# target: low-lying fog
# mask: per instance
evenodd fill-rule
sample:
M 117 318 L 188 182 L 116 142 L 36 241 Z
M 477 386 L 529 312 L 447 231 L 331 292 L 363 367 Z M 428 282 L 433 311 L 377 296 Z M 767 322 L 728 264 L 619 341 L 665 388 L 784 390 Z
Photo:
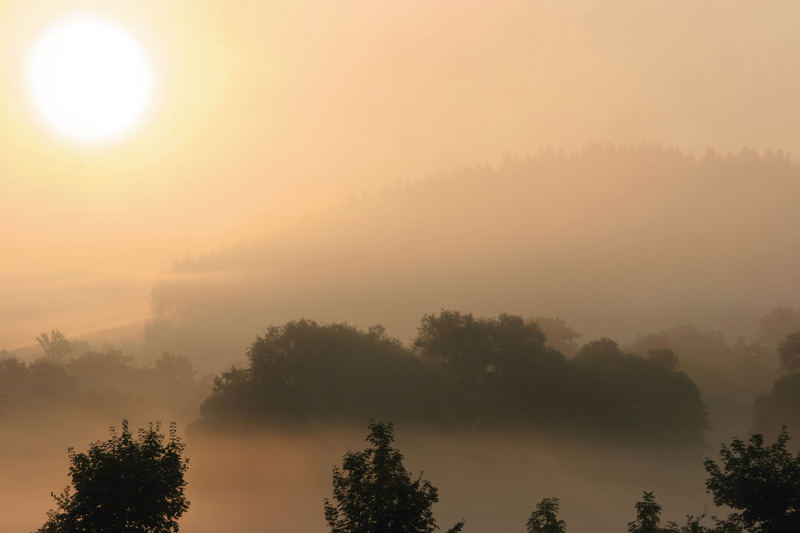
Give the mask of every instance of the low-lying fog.
M 440 503 L 433 508 L 442 527 L 464 517 L 470 532 L 521 531 L 536 503 L 544 497 L 561 497 L 563 517 L 572 531 L 619 532 L 634 516 L 633 505 L 643 490 L 653 490 L 664 509 L 664 519 L 682 520 L 687 513 L 698 514 L 711 503 L 703 488 L 702 452 L 687 452 L 627 450 L 543 436 L 495 435 L 422 431 L 400 427 L 396 429 L 397 445 L 406 456 L 406 466 L 414 473 L 424 470 L 424 476 L 440 489 Z M 180 523 L 186 533 L 215 533 L 219 531 L 309 533 L 326 531 L 321 500 L 331 495 L 331 470 L 345 451 L 363 449 L 366 429 L 317 429 L 300 435 L 269 431 L 246 437 L 191 434 L 185 454 L 190 458 L 187 493 L 193 505 Z M 85 449 L 90 440 L 107 438 L 108 432 L 102 421 L 77 421 L 68 428 L 54 429 L 35 424 L 41 436 L 32 442 L 28 432 L 5 433 L 0 449 L 0 498 L 6 511 L 0 513 L 0 531 L 31 531 L 43 524 L 45 510 L 53 507 L 49 492 L 60 492 L 67 483 L 67 446 Z

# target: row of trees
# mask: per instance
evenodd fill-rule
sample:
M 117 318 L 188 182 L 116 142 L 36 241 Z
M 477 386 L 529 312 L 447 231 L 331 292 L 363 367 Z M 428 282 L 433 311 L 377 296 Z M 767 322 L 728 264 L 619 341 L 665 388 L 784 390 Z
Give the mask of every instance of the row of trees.
M 636 519 L 628 523 L 627 533 L 786 533 L 800 530 L 800 454 L 794 456 L 787 448 L 788 434 L 784 428 L 774 444 L 765 446 L 763 436 L 759 434 L 752 435 L 748 443 L 735 437 L 730 445 L 723 445 L 720 452 L 721 463 L 708 458 L 703 462 L 707 473 L 706 488 L 713 496 L 715 505 L 726 506 L 734 511 L 725 518 L 712 517 L 713 526 L 704 525 L 705 515 L 687 515 L 684 525 L 669 521 L 662 527 L 661 506 L 657 503 L 653 492 L 644 492 L 641 500 L 635 504 Z M 528 533 L 566 533 L 566 523 L 558 518 L 559 502 L 558 498 L 546 498 L 540 502 L 528 522 Z
M 132 358 L 112 349 L 101 351 L 68 339 L 58 329 L 37 337 L 45 356 L 27 364 L 4 352 L 0 359 L 0 417 L 7 419 L 57 407 L 102 409 L 118 417 L 131 405 L 166 407 L 179 415 L 195 416 L 195 409 L 203 402 L 201 424 L 211 425 L 231 423 L 302 424 L 310 421 L 349 422 L 384 417 L 407 422 L 444 424 L 457 427 L 510 427 L 561 430 L 622 439 L 667 442 L 700 440 L 706 424 L 704 408 L 709 409 L 717 426 L 742 428 L 753 412 L 754 429 L 760 432 L 777 432 L 783 424 L 800 424 L 800 330 L 779 336 L 800 323 L 800 312 L 778 307 L 762 319 L 761 342 L 728 344 L 722 337 L 687 326 L 639 337 L 624 349 L 606 338 L 578 346 L 576 333 L 563 321 L 548 319 L 525 320 L 512 314 L 487 319 L 452 311 L 424 316 L 412 346 L 404 346 L 378 326 L 365 331 L 342 324 L 320 324 L 305 319 L 270 328 L 250 346 L 248 368 L 233 368 L 220 376 L 210 397 L 211 384 L 195 381 L 191 360 L 186 356 L 163 353 L 152 367 L 134 367 Z M 774 346 L 773 367 L 784 371 L 766 395 L 774 370 L 765 371 L 764 344 Z
M 604 338 L 581 346 L 575 341 L 580 336 L 562 320 L 543 318 L 528 320 L 510 314 L 488 319 L 451 311 L 423 317 L 414 344 L 405 347 L 378 327 L 363 331 L 341 324 L 321 325 L 304 319 L 271 328 L 249 348 L 250 368 L 231 369 L 219 378 L 213 395 L 203 404 L 203 424 L 231 419 L 270 423 L 296 423 L 316 419 L 348 421 L 383 417 L 412 422 L 432 422 L 471 427 L 503 424 L 512 426 L 563 429 L 610 436 L 664 441 L 658 431 L 685 440 L 696 439 L 705 424 L 701 410 L 707 409 L 716 426 L 739 432 L 751 418 L 756 397 L 754 428 L 758 431 L 777 431 L 782 424 L 800 422 L 800 348 L 800 312 L 780 306 L 762 318 L 758 341 L 729 343 L 720 335 L 685 326 L 640 336 L 623 348 Z M 194 381 L 192 362 L 183 355 L 161 354 L 153 368 L 134 367 L 131 358 L 114 349 L 94 350 L 85 342 L 69 340 L 59 329 L 37 336 L 44 358 L 26 364 L 0 351 L 0 415 L 26 414 L 31 407 L 42 404 L 120 406 L 133 399 L 141 404 L 157 404 L 192 417 L 212 386 Z M 766 394 L 777 373 L 776 350 L 784 373 Z M 702 391 L 702 405 L 691 381 Z
M 729 344 L 720 333 L 702 331 L 689 325 L 640 336 L 625 348 L 640 354 L 667 347 L 680 355 L 682 369 L 697 383 L 715 426 L 727 428 L 749 425 L 755 432 L 770 433 L 779 432 L 782 426 L 800 427 L 800 310 L 784 307 L 776 307 L 760 319 L 757 340 L 749 341 L 741 339 Z
M 712 494 L 716 505 L 729 507 L 733 512 L 722 518 L 712 517 L 713 526 L 705 526 L 705 515 L 687 515 L 685 523 L 668 522 L 662 527 L 661 506 L 656 501 L 654 493 L 645 491 L 640 501 L 635 504 L 635 519 L 627 524 L 627 533 L 786 533 L 800 530 L 800 454 L 794 456 L 787 448 L 789 436 L 784 428 L 774 444 L 765 446 L 763 436 L 755 433 L 747 442 L 737 438 L 720 449 L 720 462 L 708 458 L 703 462 L 707 473 L 706 488 Z M 432 533 L 438 528 L 431 511 L 432 504 L 438 502 L 438 493 L 431 483 L 419 477 L 413 480 L 402 464 L 403 455 L 393 446 L 393 424 L 372 423 L 367 438 L 370 446 L 362 452 L 349 452 L 345 455 L 342 469 L 333 468 L 334 502 L 326 500 L 324 504 L 326 519 L 333 533 Z M 559 498 L 545 498 L 537 504 L 526 524 L 528 533 L 566 533 L 566 522 L 559 517 Z M 460 531 L 465 525 L 461 520 L 448 531 Z
M 85 454 L 69 450 L 71 485 L 55 498 L 57 504 L 38 533 L 176 533 L 179 529 L 178 519 L 190 508 L 185 493 L 188 460 L 183 456 L 184 446 L 173 424 L 165 437 L 157 424 L 140 430 L 135 438 L 124 420 L 121 432 L 113 431 L 109 440 L 93 443 Z M 627 533 L 786 533 L 800 530 L 800 454 L 794 455 L 786 449 L 789 437 L 784 429 L 773 444 L 765 446 L 761 434 L 753 435 L 748 442 L 736 439 L 721 448 L 719 462 L 706 458 L 704 465 L 707 473 L 706 488 L 713 495 L 715 504 L 734 510 L 725 518 L 713 518 L 714 526 L 704 526 L 705 515 L 687 517 L 684 525 L 668 521 L 662 528 L 661 509 L 652 492 L 644 492 L 641 500 L 635 504 L 635 519 L 628 523 Z M 394 444 L 394 426 L 390 423 L 370 423 L 366 450 L 344 454 L 342 466 L 333 468 L 333 495 L 323 502 L 324 516 L 332 533 L 432 533 L 439 528 L 431 507 L 439 500 L 437 489 L 431 482 L 408 472 L 403 463 L 404 457 Z M 567 525 L 559 516 L 559 498 L 546 498 L 538 503 L 527 522 L 527 533 L 565 533 Z M 448 529 L 447 533 L 461 532 L 466 524 L 461 520 Z
M 625 351 L 612 340 L 603 339 L 583 345 L 571 359 L 549 346 L 537 323 L 507 313 L 494 318 L 480 318 L 453 310 L 424 316 L 412 346 L 404 346 L 378 326 L 365 331 L 343 324 L 321 324 L 305 319 L 270 328 L 248 350 L 249 367 L 231 369 L 216 379 L 212 395 L 203 403 L 201 423 L 212 425 L 239 422 L 273 424 L 293 424 L 311 422 L 356 422 L 370 418 L 389 418 L 400 421 L 462 427 L 507 427 L 563 430 L 603 437 L 664 442 L 699 442 L 707 425 L 701 395 L 692 381 L 678 369 L 675 355 L 667 350 L 655 350 L 643 357 Z

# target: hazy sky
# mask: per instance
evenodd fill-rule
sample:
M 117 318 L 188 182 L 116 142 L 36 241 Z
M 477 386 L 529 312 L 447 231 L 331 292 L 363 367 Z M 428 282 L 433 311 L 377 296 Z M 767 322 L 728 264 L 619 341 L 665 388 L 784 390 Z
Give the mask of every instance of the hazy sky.
M 465 165 L 498 161 L 505 152 L 526 155 L 547 147 L 575 149 L 592 142 L 661 143 L 699 152 L 709 145 L 725 152 L 747 146 L 800 153 L 798 84 L 800 35 L 796 30 L 800 6 L 795 0 L 737 4 L 727 1 L 463 1 L 343 2 L 156 0 L 105 1 L 7 0 L 0 4 L 0 199 L 0 347 L 21 344 L 47 326 L 83 331 L 146 317 L 150 280 L 177 259 L 284 227 L 326 205 L 386 182 L 412 180 Z M 112 145 L 88 148 L 53 135 L 34 112 L 25 82 L 25 61 L 36 35 L 55 20 L 77 8 L 108 16 L 140 38 L 154 63 L 157 93 L 140 127 Z

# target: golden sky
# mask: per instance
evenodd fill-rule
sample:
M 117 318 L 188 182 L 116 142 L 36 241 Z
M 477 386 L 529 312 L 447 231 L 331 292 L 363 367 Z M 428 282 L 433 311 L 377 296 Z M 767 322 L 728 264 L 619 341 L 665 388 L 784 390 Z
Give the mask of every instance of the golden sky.
M 576 149 L 593 142 L 660 143 L 700 152 L 707 146 L 734 151 L 744 146 L 800 152 L 796 125 L 800 119 L 798 35 L 796 28 L 800 5 L 793 1 L 734 3 L 726 1 L 429 1 L 309 1 L 111 0 L 107 1 L 7 0 L 0 3 L 0 296 L 0 318 L 10 317 L 0 329 L 0 346 L 20 344 L 44 323 L 14 321 L 12 306 L 30 305 L 35 294 L 73 282 L 76 295 L 93 279 L 121 288 L 115 304 L 104 310 L 107 326 L 147 316 L 148 281 L 184 255 L 201 253 L 281 227 L 352 194 L 401 180 L 413 180 L 466 165 L 498 162 L 504 153 L 527 155 L 544 148 Z M 78 8 L 106 16 L 133 32 L 147 49 L 155 70 L 156 94 L 146 116 L 132 132 L 110 146 L 90 148 L 55 137 L 33 110 L 24 75 L 26 57 L 37 35 L 53 21 Z M 84 320 L 66 306 L 53 327 L 91 330 L 99 309 L 87 305 Z

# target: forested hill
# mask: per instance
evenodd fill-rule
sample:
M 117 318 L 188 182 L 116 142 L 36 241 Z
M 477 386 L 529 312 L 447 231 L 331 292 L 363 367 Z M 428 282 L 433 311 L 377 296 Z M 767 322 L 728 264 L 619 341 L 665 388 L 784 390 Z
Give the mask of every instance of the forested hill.
M 265 238 L 180 262 L 153 290 L 154 321 L 147 331 L 147 342 L 152 350 L 171 349 L 193 354 L 201 365 L 238 354 L 265 325 L 307 316 L 322 321 L 346 321 L 362 327 L 379 322 L 406 340 L 413 337 L 418 316 L 433 309 L 456 308 L 483 314 L 510 312 L 530 316 L 563 316 L 586 340 L 606 335 L 623 341 L 637 334 L 691 322 L 703 328 L 718 329 L 732 338 L 748 334 L 760 315 L 779 304 L 793 305 L 800 301 L 800 213 L 795 204 L 800 195 L 800 170 L 784 153 L 689 154 L 656 146 L 594 146 L 577 153 L 544 152 L 528 159 L 505 158 L 499 165 L 465 169 L 360 196 L 289 228 L 273 228 Z

